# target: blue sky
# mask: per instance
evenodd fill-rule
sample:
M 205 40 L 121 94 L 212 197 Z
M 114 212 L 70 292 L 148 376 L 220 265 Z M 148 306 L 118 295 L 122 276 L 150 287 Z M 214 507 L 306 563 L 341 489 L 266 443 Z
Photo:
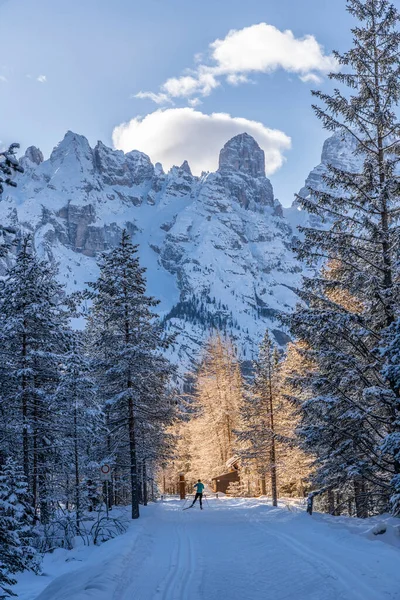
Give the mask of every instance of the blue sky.
M 22 147 L 38 145 L 46 156 L 69 129 L 85 135 L 93 145 L 99 139 L 109 145 L 115 144 L 125 150 L 136 148 L 147 152 L 153 160 L 161 160 L 167 167 L 188 157 L 195 171 L 213 167 L 217 160 L 218 150 L 228 138 L 242 129 L 251 132 L 266 150 L 268 171 L 277 196 L 285 205 L 289 205 L 311 168 L 319 162 L 322 143 L 327 136 L 312 111 L 310 89 L 315 88 L 332 89 L 326 75 L 332 63 L 331 49 L 345 50 L 350 44 L 352 20 L 345 10 L 345 0 L 150 0 L 0 0 L 0 110 L 1 118 L 0 139 L 3 144 L 18 140 Z M 146 96 L 150 92 L 158 103 Z

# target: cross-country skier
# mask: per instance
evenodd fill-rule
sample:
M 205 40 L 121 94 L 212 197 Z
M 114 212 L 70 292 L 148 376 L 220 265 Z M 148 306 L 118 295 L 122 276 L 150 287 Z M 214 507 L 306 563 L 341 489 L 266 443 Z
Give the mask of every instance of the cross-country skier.
M 196 503 L 197 499 L 199 499 L 200 507 L 200 509 L 203 509 L 202 504 L 203 492 L 205 485 L 201 482 L 200 478 L 197 483 L 193 487 L 196 488 L 196 492 L 195 497 L 191 506 L 192 507 Z

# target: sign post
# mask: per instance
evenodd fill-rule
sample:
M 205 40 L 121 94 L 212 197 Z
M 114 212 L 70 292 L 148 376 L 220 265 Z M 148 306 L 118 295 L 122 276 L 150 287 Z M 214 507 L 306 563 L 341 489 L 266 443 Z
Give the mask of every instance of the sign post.
M 109 517 L 109 489 L 108 485 L 112 478 L 111 477 L 111 469 L 110 465 L 106 464 L 103 464 L 100 469 L 101 481 L 105 482 L 106 498 L 106 512 L 107 520 Z

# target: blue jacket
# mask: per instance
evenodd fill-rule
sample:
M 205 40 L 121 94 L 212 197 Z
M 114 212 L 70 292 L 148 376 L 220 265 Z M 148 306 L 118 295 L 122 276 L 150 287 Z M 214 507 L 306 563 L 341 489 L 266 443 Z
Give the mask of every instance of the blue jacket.
M 193 486 L 197 489 L 197 493 L 203 493 L 204 488 L 205 488 L 204 484 L 200 482 L 201 483 L 197 483 Z

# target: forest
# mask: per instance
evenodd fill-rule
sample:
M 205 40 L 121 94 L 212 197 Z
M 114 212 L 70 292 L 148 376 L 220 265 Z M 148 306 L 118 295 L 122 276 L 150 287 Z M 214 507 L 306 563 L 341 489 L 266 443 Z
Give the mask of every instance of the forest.
M 279 319 L 292 342 L 282 348 L 267 330 L 249 369 L 227 328 L 235 325 L 235 315 L 225 315 L 220 299 L 221 315 L 216 319 L 204 314 L 201 298 L 183 298 L 168 318 L 180 312 L 195 315 L 210 334 L 195 363 L 183 379 L 167 350 L 180 342 L 157 316 L 158 300 L 146 294 L 146 270 L 140 265 L 138 247 L 124 229 L 117 246 L 98 255 L 99 278 L 80 292 L 68 296 L 57 278 L 57 266 L 37 254 L 32 234 L 0 225 L 0 252 L 9 269 L 0 282 L 0 598 L 11 597 L 15 574 L 28 569 L 39 573 L 42 554 L 59 546 L 68 547 L 74 537 L 82 536 L 90 543 L 99 543 L 124 530 L 112 508 L 129 504 L 132 519 L 140 518 L 140 507 L 162 494 L 176 492 L 179 474 L 184 472 L 189 491 L 199 477 L 212 488 L 214 479 L 239 464 L 239 479 L 228 486 L 229 496 L 267 496 L 275 507 L 279 498 L 313 496 L 319 511 L 362 518 L 389 512 L 400 517 L 400 266 L 399 257 L 400 175 L 400 39 L 398 10 L 386 0 L 348 0 L 346 7 L 355 20 L 353 45 L 346 53 L 335 55 L 342 69 L 329 75 L 335 87 L 331 94 L 313 91 L 313 109 L 326 131 L 353 138 L 363 169 L 349 172 L 332 165 L 324 176 L 325 191 L 310 188 L 307 196 L 297 196 L 298 207 L 310 215 L 309 225 L 299 227 L 294 250 L 307 269 L 294 312 L 280 312 Z M 0 153 L 0 200 L 20 170 L 17 143 Z M 111 467 L 111 480 L 103 481 L 101 466 Z

